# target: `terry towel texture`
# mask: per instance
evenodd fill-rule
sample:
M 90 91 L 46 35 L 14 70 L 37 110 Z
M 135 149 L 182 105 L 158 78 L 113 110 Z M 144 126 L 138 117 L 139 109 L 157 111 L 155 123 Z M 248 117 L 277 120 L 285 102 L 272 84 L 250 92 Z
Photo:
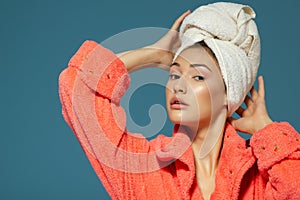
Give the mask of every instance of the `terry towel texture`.
M 199 7 L 195 10 L 184 19 L 179 31 L 179 36 L 182 44 L 175 54 L 173 62 L 176 58 L 183 50 L 197 42 L 204 41 L 213 52 L 217 58 L 221 71 L 227 89 L 228 107 L 228 116 L 231 116 L 241 104 L 255 81 L 260 61 L 260 40 L 256 24 L 253 20 L 255 17 L 255 13 L 250 6 L 232 3 L 219 2 Z

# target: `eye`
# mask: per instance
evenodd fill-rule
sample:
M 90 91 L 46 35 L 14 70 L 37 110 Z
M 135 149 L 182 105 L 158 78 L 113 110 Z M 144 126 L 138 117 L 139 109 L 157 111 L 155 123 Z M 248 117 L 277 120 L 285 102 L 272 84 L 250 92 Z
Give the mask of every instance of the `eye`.
M 181 76 L 174 74 L 170 74 L 169 77 L 169 79 L 173 80 L 181 78 L 179 77 Z
M 193 79 L 197 81 L 205 80 L 204 79 L 204 77 L 202 76 L 194 76 Z

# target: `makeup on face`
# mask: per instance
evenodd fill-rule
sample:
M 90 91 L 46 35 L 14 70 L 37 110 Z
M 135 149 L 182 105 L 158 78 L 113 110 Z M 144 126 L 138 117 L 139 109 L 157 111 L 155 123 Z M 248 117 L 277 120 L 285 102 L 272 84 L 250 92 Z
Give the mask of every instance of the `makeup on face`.
M 218 107 L 222 106 L 216 104 L 223 104 L 224 100 L 225 92 L 223 80 L 218 66 L 214 57 L 209 54 L 201 45 L 194 45 L 184 50 L 175 60 L 170 67 L 169 78 L 166 89 L 166 101 L 169 117 L 172 122 L 176 124 L 190 125 L 193 124 L 199 124 L 199 122 L 209 121 L 212 113 L 212 106 Z M 220 99 L 214 100 L 216 98 L 223 98 L 222 102 Z

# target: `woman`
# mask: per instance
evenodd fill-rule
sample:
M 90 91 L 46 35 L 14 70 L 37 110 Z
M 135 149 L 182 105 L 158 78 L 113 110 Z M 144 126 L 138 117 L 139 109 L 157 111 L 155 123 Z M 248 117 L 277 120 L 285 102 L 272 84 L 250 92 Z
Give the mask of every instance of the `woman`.
M 264 84 L 262 76 L 258 78 L 258 91 L 253 87 L 260 56 L 259 38 L 253 21 L 254 13 L 250 7 L 232 3 L 216 3 L 201 7 L 192 13 L 188 11 L 179 17 L 165 36 L 153 45 L 116 55 L 93 41 L 86 41 L 70 61 L 69 66 L 60 75 L 59 86 L 64 118 L 73 130 L 96 173 L 113 199 L 300 199 L 300 193 L 297 187 L 300 183 L 297 177 L 300 173 L 299 163 L 300 135 L 286 122 L 272 122 L 267 112 L 264 97 Z M 170 120 L 174 123 L 173 137 L 160 136 L 148 142 L 144 137 L 129 133 L 125 126 L 125 114 L 119 103 L 129 84 L 128 72 L 144 69 L 150 63 L 156 63 L 158 67 L 170 71 L 170 76 L 166 89 L 166 103 Z M 252 135 L 250 141 L 245 141 L 237 135 L 236 129 Z M 231 118 L 233 111 L 240 115 L 239 119 Z M 239 107 L 244 99 L 247 109 Z M 231 36 L 237 26 L 239 31 Z M 177 32 L 180 26 L 179 40 Z M 230 28 L 232 23 L 237 25 Z

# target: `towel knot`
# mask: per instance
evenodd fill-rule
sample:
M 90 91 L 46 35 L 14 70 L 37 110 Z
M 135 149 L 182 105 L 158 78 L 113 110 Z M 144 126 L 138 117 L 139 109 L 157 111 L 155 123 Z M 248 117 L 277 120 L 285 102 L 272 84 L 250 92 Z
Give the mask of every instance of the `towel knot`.
M 252 8 L 246 5 L 237 4 L 220 2 L 200 7 L 187 16 L 183 22 L 180 28 L 180 37 L 186 39 L 201 38 L 205 39 L 210 38 L 218 39 L 223 41 L 227 41 L 234 44 L 244 50 L 246 54 L 248 54 L 257 36 L 256 26 L 252 19 L 254 19 L 256 15 Z M 198 35 L 198 37 L 194 36 Z

